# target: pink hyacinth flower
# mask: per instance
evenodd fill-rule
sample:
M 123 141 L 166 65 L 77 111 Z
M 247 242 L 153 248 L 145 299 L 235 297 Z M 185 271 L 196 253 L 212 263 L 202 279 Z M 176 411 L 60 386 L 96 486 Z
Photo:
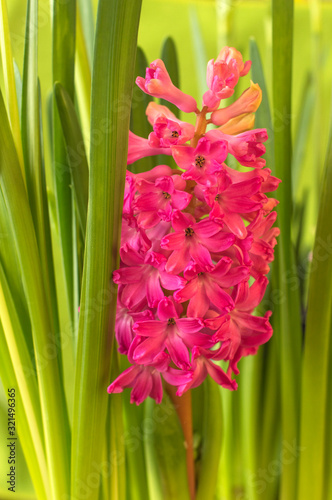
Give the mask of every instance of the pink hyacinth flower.
M 150 102 L 147 108 L 146 113 L 150 123 L 153 127 L 153 132 L 150 133 L 149 138 L 149 143 L 151 147 L 169 147 L 173 145 L 183 144 L 192 139 L 194 135 L 195 130 L 194 126 L 186 122 L 180 120 L 165 106 L 159 105 L 153 102 Z
M 222 257 L 216 265 L 208 271 L 203 271 L 195 264 L 191 264 L 185 269 L 184 276 L 189 282 L 181 289 L 174 293 L 174 297 L 176 301 L 181 302 L 189 301 L 187 312 L 188 315 L 194 317 L 203 317 L 209 309 L 211 303 L 222 313 L 226 313 L 234 308 L 234 303 L 231 297 L 226 290 L 242 281 L 248 277 L 249 271 L 246 266 L 231 267 L 233 263 L 231 259 L 227 257 Z
M 155 147 L 151 147 L 148 140 L 140 137 L 129 131 L 129 138 L 128 149 L 127 164 L 129 165 L 138 160 L 145 157 L 163 154 L 166 155 L 171 155 L 171 150 L 168 148 Z
M 192 197 L 189 193 L 185 192 L 186 182 L 177 174 L 172 176 L 166 176 L 157 178 L 154 183 L 139 178 L 136 183 L 137 189 L 140 194 L 136 199 L 133 205 L 134 212 L 138 213 L 138 223 L 141 227 L 148 228 L 154 227 L 160 220 L 167 221 L 171 220 L 173 209 L 178 209 L 182 210 L 187 207 Z
M 240 52 L 233 48 L 224 47 L 218 56 L 216 60 L 210 60 L 207 67 L 207 84 L 209 89 L 203 96 L 203 104 L 212 110 L 219 105 L 221 99 L 227 98 L 233 95 L 235 86 L 238 83 L 239 77 L 246 75 L 249 71 L 251 66 L 251 60 L 244 63 Z
M 216 175 L 217 182 L 215 186 L 204 190 L 205 198 L 207 202 L 212 209 L 209 215 L 210 219 L 224 222 L 232 233 L 239 238 L 242 239 L 247 236 L 247 230 L 240 214 L 251 212 L 255 212 L 262 207 L 262 203 L 251 200 L 254 194 L 259 192 L 262 180 L 259 176 L 257 176 L 242 182 L 232 183 L 230 176 L 227 174 L 225 168 Z
M 162 400 L 163 392 L 161 377 L 161 373 L 164 379 L 173 385 L 177 386 L 185 383 L 189 383 L 192 378 L 192 374 L 169 368 L 170 357 L 165 353 L 160 353 L 153 361 L 150 365 L 145 366 L 136 364 L 131 366 L 118 376 L 117 378 L 107 389 L 108 393 L 121 393 L 124 388 L 132 387 L 130 402 L 139 405 L 149 396 L 157 401 L 155 402 L 160 404 Z
M 253 242 L 249 252 L 250 257 L 252 261 L 252 267 L 251 274 L 257 278 L 262 274 L 266 274 L 269 272 L 270 268 L 268 264 L 274 260 L 274 247 L 277 243 L 276 238 L 280 233 L 279 227 L 272 227 L 277 217 L 277 212 L 272 212 L 265 217 L 259 212 L 253 222 L 252 221 L 248 227 L 248 231 L 253 235 Z
M 224 372 L 220 367 L 211 361 L 214 353 L 200 347 L 194 347 L 192 350 L 192 363 L 193 377 L 191 381 L 185 384 L 179 386 L 176 394 L 180 396 L 189 389 L 197 387 L 203 382 L 208 374 L 219 385 L 230 390 L 237 390 L 237 385 L 236 381 L 231 379 L 229 375 Z
M 187 171 L 182 174 L 182 178 L 193 180 L 202 184 L 210 185 L 214 180 L 214 175 L 221 167 L 221 165 L 227 157 L 227 142 L 220 140 L 218 140 L 211 142 L 208 138 L 204 137 L 199 140 L 196 148 L 188 146 L 172 146 L 172 154 L 178 166 Z
M 162 287 L 168 290 L 175 290 L 184 285 L 184 279 L 178 276 L 171 275 L 164 271 L 167 260 L 165 256 L 152 251 L 147 252 L 143 257 L 127 245 L 120 249 L 121 260 L 127 265 L 113 272 L 113 281 L 118 284 L 126 285 L 123 290 L 121 295 L 121 299 L 124 305 L 130 309 L 136 306 L 146 299 L 149 307 L 155 307 L 164 296 Z
M 244 91 L 240 97 L 233 103 L 227 107 L 216 110 L 211 115 L 211 119 L 212 123 L 218 126 L 222 126 L 222 132 L 224 126 L 227 128 L 234 127 L 234 134 L 242 132 L 242 130 L 236 131 L 236 127 L 241 126 L 241 122 L 248 124 L 254 117 L 254 112 L 257 111 L 262 99 L 262 92 L 258 84 L 254 84 L 251 80 L 250 87 Z M 247 128 L 247 130 L 252 128 L 253 124 Z
M 176 105 L 178 108 L 187 113 L 194 112 L 197 110 L 197 104 L 194 98 L 182 92 L 181 90 L 174 86 L 162 60 L 158 59 L 151 63 L 149 68 L 146 69 L 146 75 L 145 79 L 141 77 L 136 77 L 136 83 L 142 91 L 152 96 L 164 99 Z
M 220 355 L 216 354 L 214 359 L 227 359 L 231 361 L 230 368 L 234 373 L 239 374 L 236 364 L 232 360 L 237 359 L 238 350 L 242 348 L 241 355 L 243 355 L 245 349 L 249 349 L 249 354 L 251 354 L 250 349 L 255 348 L 267 342 L 272 335 L 272 328 L 269 322 L 271 311 L 267 312 L 264 317 L 254 316 L 252 313 L 261 301 L 264 295 L 268 281 L 265 276 L 260 276 L 251 286 L 246 282 L 239 284 L 234 291 L 233 296 L 235 307 L 228 315 L 217 318 L 205 320 L 206 325 L 213 329 L 218 328 L 214 336 L 215 342 L 224 342 L 220 350 Z
M 206 137 L 211 140 L 221 141 L 222 140 L 226 142 L 228 147 L 228 152 L 234 156 L 241 164 L 248 167 L 261 168 L 265 167 L 266 161 L 260 157 L 265 153 L 266 149 L 262 143 L 268 140 L 266 129 L 257 129 L 242 133 L 234 136 L 225 134 L 216 129 L 207 132 Z
M 172 222 L 175 232 L 164 236 L 161 241 L 161 248 L 168 250 L 172 250 L 172 253 L 168 259 L 165 269 L 168 273 L 178 274 L 183 271 L 192 258 L 203 270 L 210 269 L 213 264 L 211 258 L 210 251 L 222 251 L 230 247 L 235 239 L 234 235 L 223 232 L 221 225 L 207 219 L 205 219 L 197 223 L 194 217 L 190 214 L 185 214 L 179 211 L 174 211 L 172 218 Z
M 149 319 L 153 319 L 154 317 L 151 311 L 147 309 L 143 311 L 139 310 L 136 312 L 130 312 L 127 307 L 123 306 L 120 300 L 118 300 L 115 328 L 115 334 L 119 347 L 118 351 L 122 354 L 127 354 L 131 344 L 134 338 L 134 333 L 132 329 L 133 324 L 137 321 L 142 320 Z
M 192 349 L 194 345 L 209 347 L 213 345 L 212 338 L 209 334 L 199 333 L 205 325 L 201 319 L 188 317 L 184 318 L 179 317 L 182 311 L 182 307 L 175 303 L 171 297 L 166 297 L 158 303 L 157 315 L 160 321 L 154 320 L 139 321 L 132 326 L 134 331 L 139 337 L 132 351 L 133 359 L 138 363 L 149 364 L 161 351 L 162 353 L 166 347 L 173 362 L 181 369 L 187 370 L 191 367 L 188 348 Z

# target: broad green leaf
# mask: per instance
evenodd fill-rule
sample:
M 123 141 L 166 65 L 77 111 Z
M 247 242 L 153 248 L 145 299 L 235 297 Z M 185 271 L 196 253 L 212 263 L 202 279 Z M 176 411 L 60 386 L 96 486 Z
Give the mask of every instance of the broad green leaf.
M 170 36 L 164 41 L 162 49 L 161 58 L 165 64 L 167 70 L 170 76 L 173 83 L 176 87 L 180 88 L 180 80 L 178 62 L 177 52 L 176 47 L 174 41 Z M 179 119 L 180 114 L 180 110 L 174 105 L 160 98 L 160 104 L 167 106 Z
M 198 479 L 197 491 L 196 496 L 196 500 L 213 500 L 217 484 L 217 478 L 221 453 L 223 427 L 221 398 L 219 386 L 209 377 L 204 383 L 204 422 L 202 440 L 201 461 Z
M 12 132 L 23 178 L 25 179 L 22 144 L 21 137 L 20 123 L 17 93 L 16 81 L 10 36 L 10 30 L 8 21 L 8 17 L 6 0 L 0 0 L 0 48 L 5 87 L 9 118 Z
M 74 105 L 68 93 L 60 83 L 56 83 L 54 90 L 63 131 L 64 136 L 66 143 L 68 156 L 70 164 L 79 221 L 83 237 L 85 236 L 88 199 L 88 191 L 89 173 L 83 138 L 76 112 Z
M 311 267 L 306 323 L 302 377 L 301 420 L 301 446 L 298 499 L 305 500 L 314 498 L 318 500 L 323 500 L 326 496 L 325 486 L 326 482 L 325 472 L 327 429 L 331 422 L 327 417 L 327 408 L 328 394 L 327 389 L 329 370 L 331 335 L 332 271 L 332 246 L 330 226 L 330 220 L 332 208 L 332 131 L 326 159 L 325 170 L 322 182 L 321 199 Z
M 278 209 L 278 224 L 281 231 L 276 249 L 276 253 L 278 274 L 277 287 L 282 298 L 279 302 L 278 310 L 280 314 L 280 330 L 274 333 L 280 337 L 281 402 L 282 408 L 282 438 L 288 443 L 298 442 L 299 436 L 300 384 L 301 354 L 301 319 L 298 283 L 290 285 L 288 281 L 295 262 L 291 237 L 292 201 L 291 168 L 291 83 L 292 61 L 293 27 L 293 0 L 273 0 L 273 105 L 275 152 L 275 173 L 282 181 L 278 189 L 278 198 L 280 202 Z M 280 500 L 292 500 L 296 497 L 298 461 L 295 457 L 293 462 L 283 466 L 281 486 Z
M 56 345 L 45 296 L 38 249 L 32 218 L 17 155 L 2 96 L 0 93 L 0 113 L 1 117 L 0 126 L 0 186 L 7 206 L 9 218 L 12 230 L 14 236 L 23 286 L 27 301 L 33 334 L 40 397 L 45 438 L 47 460 L 50 473 L 51 499 L 56 500 L 68 491 L 69 474 L 68 425 L 63 389 L 60 382 L 60 378 L 57 353 L 59 349 Z
M 141 1 L 123 0 L 100 0 L 98 9 L 92 91 L 92 105 L 91 132 L 99 131 L 99 140 L 91 142 L 91 153 L 89 183 L 89 199 L 79 328 L 76 373 L 72 447 L 72 496 L 80 496 L 80 484 L 91 474 L 96 472 L 92 464 L 101 463 L 105 447 L 104 436 L 108 398 L 107 389 L 110 379 L 111 353 L 116 305 L 117 289 L 112 283 L 112 273 L 119 265 L 119 251 L 123 197 L 125 181 L 130 106 L 121 113 L 120 106 L 122 98 L 131 103 L 133 84 L 133 75 Z M 90 500 L 99 498 L 99 488 L 90 488 L 87 497 Z

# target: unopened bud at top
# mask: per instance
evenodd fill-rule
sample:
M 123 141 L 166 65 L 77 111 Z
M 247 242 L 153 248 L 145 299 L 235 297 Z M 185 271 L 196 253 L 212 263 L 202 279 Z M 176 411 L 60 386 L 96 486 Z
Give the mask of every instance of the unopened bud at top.
M 197 111 L 197 104 L 194 98 L 182 92 L 181 90 L 174 86 L 162 60 L 158 59 L 151 63 L 149 68 L 146 69 L 146 75 L 145 79 L 142 77 L 137 77 L 136 84 L 146 93 L 152 96 L 164 99 L 174 104 L 181 110 L 188 113 Z
M 251 66 L 251 61 L 247 61 L 244 63 L 240 52 L 231 47 L 224 47 L 219 54 L 216 60 L 209 60 L 207 68 L 207 84 L 209 89 L 203 96 L 203 104 L 211 109 L 218 107 L 220 100 L 230 97 L 234 92 L 234 88 L 238 82 L 239 77 L 246 75 L 249 71 Z

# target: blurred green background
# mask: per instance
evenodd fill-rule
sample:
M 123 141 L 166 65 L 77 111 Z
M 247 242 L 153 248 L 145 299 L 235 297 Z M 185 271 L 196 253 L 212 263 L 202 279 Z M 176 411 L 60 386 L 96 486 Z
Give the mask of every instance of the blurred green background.
M 294 238 L 298 247 L 298 261 L 308 264 L 316 223 L 319 193 L 318 185 L 329 132 L 329 118 L 331 114 L 332 48 L 332 4 L 328 2 L 319 3 L 313 0 L 309 2 L 301 1 L 295 3 L 293 81 L 291 90 L 293 106 L 291 118 L 293 129 L 293 143 L 295 155 L 294 172 L 294 193 L 297 204 L 295 208 Z M 264 99 L 272 98 L 272 26 L 270 1 L 219 0 L 143 0 L 141 20 L 138 43 L 144 50 L 149 61 L 160 57 L 161 47 L 166 37 L 172 36 L 178 49 L 181 89 L 199 99 L 205 89 L 205 70 L 207 61 L 216 57 L 223 45 L 235 46 L 247 59 L 249 55 L 249 39 L 255 37 L 261 55 L 269 93 Z M 40 0 L 39 15 L 39 72 L 44 108 L 43 122 L 47 122 L 46 101 L 51 90 L 52 76 L 51 10 L 49 0 Z M 9 0 L 8 5 L 10 26 L 14 55 L 18 68 L 22 72 L 25 29 L 26 0 Z M 35 498 L 23 458 L 20 463 L 15 499 L 19 500 Z M 2 386 L 0 386 L 0 429 L 6 429 L 6 399 Z M 5 477 L 0 475 L 0 498 L 4 500 L 13 496 L 7 490 Z M 0 465 L 7 462 L 7 450 L 0 439 Z M 247 76 L 238 85 L 237 96 L 250 84 Z M 80 8 L 87 8 L 87 1 L 80 0 Z M 46 140 L 46 158 L 49 158 L 49 145 Z M 94 0 L 94 17 L 98 0 Z M 239 380 L 239 394 L 241 391 L 241 374 Z M 266 124 L 267 129 L 271 128 L 271 124 Z M 300 236 L 298 229 L 301 221 Z M 52 193 L 52 184 L 48 187 Z

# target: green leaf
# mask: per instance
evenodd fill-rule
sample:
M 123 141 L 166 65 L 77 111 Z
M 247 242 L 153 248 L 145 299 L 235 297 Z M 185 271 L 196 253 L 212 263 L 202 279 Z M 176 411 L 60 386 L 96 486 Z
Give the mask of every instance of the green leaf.
M 109 480 L 110 484 L 109 488 L 110 492 L 110 499 L 115 500 L 121 500 L 126 498 L 126 459 L 124 433 L 123 410 L 123 394 L 113 394 L 109 396 L 108 413 L 109 422 L 106 423 L 107 432 L 106 436 L 109 445 L 108 456 L 110 458 L 111 468 Z M 111 379 L 114 380 L 119 374 L 119 369 L 118 352 L 113 349 L 113 358 L 111 374 Z M 112 459 L 116 456 L 117 460 Z
M 0 0 L 0 47 L 4 79 L 6 94 L 8 109 L 9 119 L 22 174 L 24 180 L 25 178 L 22 144 L 21 139 L 20 121 L 17 94 L 16 82 L 12 51 L 8 19 L 6 0 Z
M 79 221 L 83 237 L 85 236 L 87 212 L 88 200 L 88 189 L 89 173 L 83 138 L 76 112 L 74 105 L 68 93 L 60 83 L 56 83 L 54 89 L 56 99 L 64 136 L 66 143 L 68 156 L 70 163 L 72 177 Z
M 72 200 L 71 177 L 61 125 L 54 97 L 53 110 L 53 165 L 59 236 L 62 254 L 63 271 L 65 276 L 65 301 L 69 309 L 72 322 L 75 313 L 74 308 L 74 272 L 73 265 Z M 76 12 L 76 0 L 70 0 L 63 2 L 53 1 L 52 29 L 53 41 L 52 53 L 53 69 L 53 83 L 60 82 L 66 89 L 73 101 L 74 97 L 75 42 Z M 71 365 L 74 361 L 74 356 L 72 352 L 71 361 Z M 68 395 L 69 388 L 66 384 Z
M 179 419 L 175 409 L 168 395 L 164 393 L 162 405 L 156 406 L 155 402 L 149 399 L 146 403 L 146 409 L 144 422 L 143 420 L 145 433 L 149 435 L 146 438 L 146 445 L 148 449 L 147 467 L 149 471 L 148 479 L 150 498 L 158 500 L 164 499 L 173 500 L 190 500 L 190 496 L 188 487 L 186 463 L 186 452 L 184 444 L 184 437 Z M 152 458 L 155 462 L 152 470 L 150 469 Z
M 252 37 L 250 40 L 250 58 L 252 61 L 251 73 L 254 83 L 258 83 L 262 91 L 262 101 L 258 109 L 255 114 L 255 128 L 266 128 L 268 133 L 268 141 L 264 144 L 266 147 L 266 152 L 264 156 L 266 160 L 267 166 L 274 174 L 274 137 L 273 126 L 270 108 L 269 99 L 265 77 L 260 55 L 256 41 Z
M 115 317 L 117 289 L 112 283 L 112 273 L 119 265 L 119 251 L 123 197 L 125 181 L 129 122 L 129 110 L 120 114 L 119 105 L 123 99 L 130 103 L 132 97 L 133 75 L 141 1 L 123 0 L 99 0 L 92 89 L 92 107 L 91 132 L 100 131 L 99 140 L 92 142 L 89 183 L 89 200 L 80 315 L 76 372 L 72 451 L 72 496 L 80 496 L 80 484 L 85 482 L 88 475 L 96 472 L 92 464 L 101 463 L 105 446 L 104 437 L 108 399 L 107 388 L 110 377 L 111 353 Z M 87 499 L 99 499 L 99 488 L 90 488 Z
M 12 231 L 14 236 L 23 286 L 27 300 L 34 339 L 35 355 L 37 361 L 38 379 L 48 465 L 50 472 L 51 494 L 52 500 L 58 499 L 63 494 L 68 492 L 69 473 L 68 423 L 63 391 L 60 380 L 57 352 L 58 352 L 48 311 L 41 271 L 39 255 L 32 218 L 17 155 L 4 104 L 2 94 L 0 94 L 0 185 L 7 207 Z
M 42 153 L 40 99 L 38 77 L 38 53 L 37 49 L 38 31 L 38 0 L 28 0 L 27 9 L 26 30 L 22 90 L 22 139 L 28 196 L 36 234 L 44 281 L 45 294 L 47 300 L 49 313 L 52 317 L 54 326 L 57 327 L 57 311 L 54 284 L 54 276 L 50 238 L 50 231 L 48 215 L 48 207 L 45 202 L 46 194 L 46 186 Z
M 46 459 L 44 441 L 42 431 L 42 421 L 36 374 L 28 349 L 13 300 L 1 263 L 0 264 L 0 342 L 2 346 L 1 353 L 1 380 L 8 379 L 8 388 L 14 384 L 19 390 L 22 406 L 21 414 L 17 413 L 18 427 L 20 434 L 20 440 L 25 451 L 27 463 L 30 467 L 31 475 L 35 488 L 40 498 L 47 500 L 49 493 L 49 477 Z
M 208 59 L 206 53 L 205 46 L 196 7 L 194 5 L 191 6 L 189 11 L 192 43 L 193 44 L 194 60 L 196 64 L 196 76 L 198 84 L 198 94 L 202 96 L 207 89 L 206 78 L 206 67 Z
M 330 220 L 332 208 L 332 129 L 326 159 L 324 178 L 322 182 L 321 199 L 311 266 L 305 336 L 304 352 L 302 376 L 301 419 L 301 445 L 298 499 L 305 500 L 314 498 L 318 500 L 323 500 L 326 496 L 325 486 L 326 482 L 325 473 L 327 430 L 331 422 L 327 418 L 327 414 L 329 362 L 329 353 L 331 342 L 332 267 L 332 247 L 330 225 Z
M 220 390 L 218 386 L 209 376 L 204 383 L 204 420 L 202 440 L 201 463 L 199 473 L 196 500 L 213 500 L 217 484 L 217 479 L 221 453 L 223 424 L 222 419 L 222 411 Z
M 73 219 L 73 200 L 71 175 L 63 133 L 54 95 L 53 96 L 53 171 L 57 218 L 57 235 L 59 239 L 61 257 L 57 281 L 59 312 L 61 331 L 61 345 L 64 385 L 70 421 L 72 420 L 74 386 L 72 382 L 72 368 L 75 362 L 76 346 L 76 337 L 74 333 L 75 318 L 77 314 L 76 305 L 79 299 L 73 295 L 76 289 L 75 279 L 76 271 L 74 267 L 74 250 L 75 246 L 73 239 L 77 235 L 72 233 L 75 226 Z M 72 100 L 74 99 L 75 42 L 76 12 L 76 0 L 66 0 L 66 2 L 53 1 L 52 30 L 52 51 L 53 83 L 58 82 L 62 84 L 69 94 Z M 59 282 L 65 285 L 59 286 Z
M 299 407 L 301 356 L 301 320 L 298 282 L 290 287 L 289 278 L 295 263 L 293 246 L 291 239 L 292 199 L 291 170 L 291 97 L 292 50 L 293 36 L 293 0 L 273 0 L 273 104 L 275 151 L 275 171 L 278 178 L 283 179 L 278 189 L 278 198 L 280 202 L 278 209 L 278 224 L 281 230 L 276 251 L 277 267 L 279 271 L 277 285 L 281 299 L 279 303 L 280 325 L 280 331 L 275 331 L 275 335 L 280 335 L 281 402 L 282 406 L 282 434 L 283 440 L 290 444 L 298 443 L 299 435 Z M 280 500 L 292 500 L 296 497 L 298 460 L 295 458 L 293 462 L 283 466 Z
M 176 87 L 180 88 L 180 81 L 178 61 L 177 53 L 176 48 L 174 41 L 170 36 L 164 41 L 162 49 L 161 58 L 165 64 L 167 70 L 170 76 L 173 83 Z M 160 98 L 160 104 L 167 106 L 179 119 L 180 114 L 180 110 L 175 105 L 168 102 Z
M 78 0 L 80 22 L 82 23 L 82 31 L 84 38 L 85 44 L 87 51 L 88 61 L 91 69 L 93 61 L 94 37 L 94 17 L 93 6 L 91 0 Z
M 130 128 L 132 132 L 141 137 L 147 138 L 152 131 L 152 128 L 147 119 L 146 112 L 147 105 L 154 99 L 152 97 L 145 93 L 135 84 L 133 90 L 133 96 L 131 105 Z M 145 75 L 146 68 L 148 65 L 145 54 L 141 48 L 137 47 L 135 66 L 134 80 L 138 76 Z M 133 164 L 128 167 L 133 173 L 139 173 L 151 170 L 155 165 L 153 157 L 147 157 L 133 163 Z
M 127 499 L 134 500 L 148 499 L 147 473 L 147 469 L 145 461 L 144 446 L 144 439 L 142 426 L 144 421 L 144 408 L 145 404 L 137 405 L 130 404 L 130 391 L 124 391 L 123 396 L 124 420 L 124 438 L 127 469 Z M 127 369 L 130 365 L 126 357 L 121 355 L 121 371 Z
M 76 62 L 75 79 L 75 88 L 82 127 L 82 131 L 85 142 L 85 146 L 88 157 L 90 150 L 90 123 L 91 117 L 90 113 L 91 103 L 91 67 L 92 63 L 90 57 L 90 50 L 93 51 L 93 39 L 92 42 L 92 47 L 87 41 L 87 37 L 83 30 L 88 29 L 84 23 L 89 22 L 89 25 L 93 19 L 93 14 L 89 20 L 86 19 L 91 6 L 90 0 L 81 0 L 77 18 Z

